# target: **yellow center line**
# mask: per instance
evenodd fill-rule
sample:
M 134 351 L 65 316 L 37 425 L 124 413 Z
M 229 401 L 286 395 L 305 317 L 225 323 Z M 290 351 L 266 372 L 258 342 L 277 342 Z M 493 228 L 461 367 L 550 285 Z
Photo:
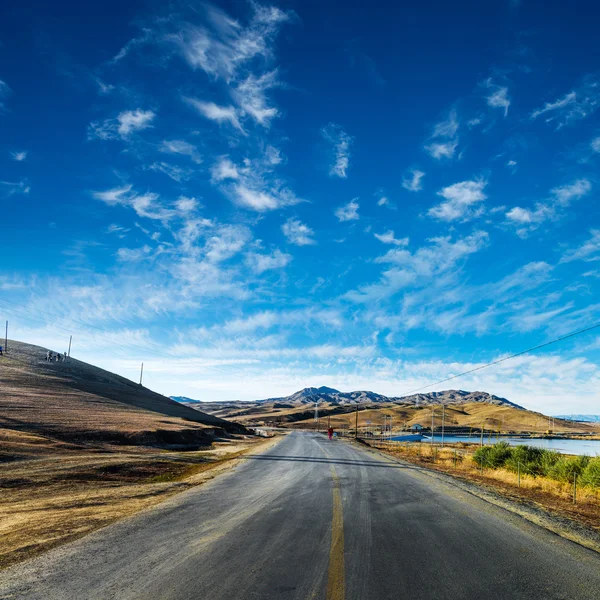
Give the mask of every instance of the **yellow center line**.
M 333 482 L 333 509 L 332 520 L 331 541 L 328 570 L 328 578 L 326 600 L 344 600 L 345 596 L 345 576 L 344 553 L 344 538 L 343 513 L 340 484 L 340 480 L 333 465 L 330 466 Z M 331 458 L 328 452 L 320 446 L 323 452 L 327 458 Z

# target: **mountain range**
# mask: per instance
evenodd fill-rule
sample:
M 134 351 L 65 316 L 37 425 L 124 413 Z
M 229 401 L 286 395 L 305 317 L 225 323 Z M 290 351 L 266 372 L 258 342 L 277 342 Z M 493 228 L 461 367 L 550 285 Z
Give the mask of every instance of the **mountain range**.
M 583 422 L 600 422 L 600 415 L 570 414 L 572 415 L 556 415 L 555 418 L 563 419 L 572 421 Z
M 477 391 L 471 392 L 460 390 L 449 390 L 438 392 L 421 393 L 403 397 L 387 396 L 370 391 L 362 391 L 342 392 L 333 388 L 323 386 L 319 387 L 307 387 L 288 396 L 251 401 L 248 403 L 256 405 L 273 403 L 278 405 L 282 408 L 323 403 L 340 406 L 368 403 L 397 403 L 421 405 L 440 404 L 452 404 L 483 403 L 508 406 L 521 409 L 522 407 L 503 398 L 484 392 Z M 187 404 L 195 404 L 204 402 L 180 396 L 176 396 L 171 399 Z M 247 403 L 236 401 L 229 403 L 219 403 L 220 405 L 229 404 L 241 406 Z

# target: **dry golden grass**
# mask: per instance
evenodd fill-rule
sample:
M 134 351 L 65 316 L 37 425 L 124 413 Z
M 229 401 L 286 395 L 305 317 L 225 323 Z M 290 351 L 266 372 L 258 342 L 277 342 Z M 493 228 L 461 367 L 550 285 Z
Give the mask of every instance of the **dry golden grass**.
M 600 531 L 600 490 L 583 487 L 577 488 L 577 504 L 573 505 L 573 485 L 540 476 L 536 477 L 522 473 L 520 479 L 520 487 L 518 474 L 504 469 L 481 469 L 473 460 L 475 448 L 468 444 L 455 444 L 442 448 L 425 443 L 417 444 L 368 442 L 385 452 L 411 462 L 492 487 L 513 499 L 527 499 L 546 509 L 578 520 Z
M 444 424 L 449 428 L 455 427 L 479 429 L 483 426 L 488 432 L 522 432 L 545 433 L 548 429 L 548 418 L 541 414 L 506 406 L 481 403 L 468 403 L 460 405 L 446 405 Z M 431 427 L 432 410 L 434 415 L 434 424 L 437 429 L 442 425 L 442 410 L 439 405 L 422 407 L 387 404 L 360 405 L 358 415 L 359 428 L 367 428 L 370 420 L 372 427 L 383 427 L 384 416 L 392 418 L 394 431 L 417 424 L 427 428 Z M 585 423 L 574 423 L 556 420 L 554 432 L 573 434 L 579 433 L 600 435 L 600 428 L 597 424 Z M 319 409 L 323 419 L 328 419 L 335 429 L 354 429 L 356 416 L 354 407 L 348 407 L 348 413 L 327 415 L 327 408 Z M 277 413 L 269 412 L 239 421 L 249 423 L 260 418 L 265 421 L 277 418 L 284 418 L 308 409 L 304 408 L 284 410 Z M 296 428 L 313 427 L 312 413 L 305 420 L 288 423 L 289 427 Z
M 215 443 L 211 449 L 188 452 L 161 451 L 153 448 L 113 446 L 107 445 L 95 448 L 69 448 L 38 445 L 36 458 L 4 462 L 0 474 L 0 568 L 6 567 L 62 543 L 74 539 L 159 502 L 176 493 L 203 482 L 238 456 L 272 441 L 250 437 Z

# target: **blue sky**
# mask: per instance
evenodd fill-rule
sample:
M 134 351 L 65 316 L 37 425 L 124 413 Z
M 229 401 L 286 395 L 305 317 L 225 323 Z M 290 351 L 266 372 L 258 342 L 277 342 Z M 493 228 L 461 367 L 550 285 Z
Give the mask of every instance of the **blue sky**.
M 12 337 L 63 350 L 73 334 L 73 355 L 134 378 L 144 360 L 146 385 L 163 393 L 207 399 L 249 399 L 288 394 L 305 385 L 324 385 L 396 395 L 597 322 L 599 315 L 600 66 L 597 53 L 598 6 L 592 2 L 491 1 L 448 3 L 227 2 L 216 4 L 187 2 L 13 3 L 0 24 L 0 194 L 3 218 L 0 272 L 0 316 L 10 320 Z M 543 412 L 598 412 L 600 337 L 591 333 L 534 355 L 523 357 L 453 382 L 453 387 L 486 390 Z

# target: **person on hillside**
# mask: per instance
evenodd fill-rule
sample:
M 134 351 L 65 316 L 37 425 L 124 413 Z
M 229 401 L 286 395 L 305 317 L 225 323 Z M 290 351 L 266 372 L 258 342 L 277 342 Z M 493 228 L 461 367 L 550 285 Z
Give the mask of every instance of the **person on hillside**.
M 62 362 L 65 362 L 67 358 L 67 353 L 65 352 L 63 352 L 62 358 Z
M 54 357 L 52 351 L 48 351 L 47 354 L 47 360 L 50 362 L 52 362 Z
M 3 356 L 3 346 L 0 345 L 0 356 Z
M 48 362 L 50 361 L 50 355 L 51 355 L 50 351 L 48 351 L 47 350 L 46 355 L 45 359 L 47 363 Z
M 329 427 L 327 431 L 328 432 L 328 436 L 329 440 L 331 440 L 333 439 L 333 435 L 334 431 L 332 427 Z

